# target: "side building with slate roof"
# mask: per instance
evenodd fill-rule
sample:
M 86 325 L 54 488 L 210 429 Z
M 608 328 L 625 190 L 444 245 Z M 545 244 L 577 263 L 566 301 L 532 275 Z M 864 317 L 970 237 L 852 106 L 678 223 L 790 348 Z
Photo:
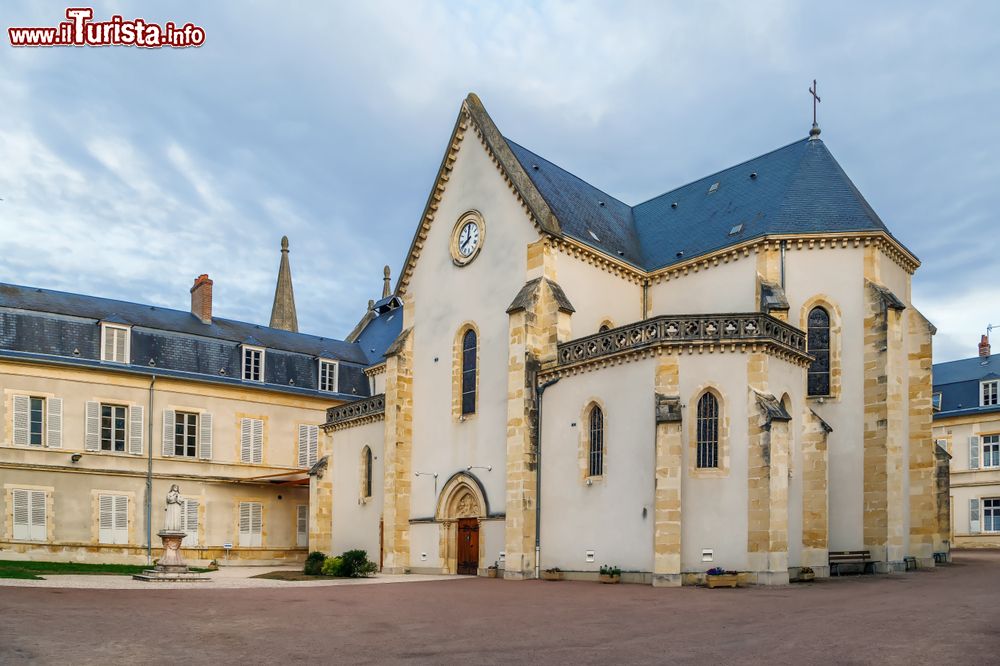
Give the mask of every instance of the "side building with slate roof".
M 939 449 L 946 452 L 950 464 L 945 471 L 950 471 L 951 503 L 950 525 L 953 545 L 965 548 L 1000 548 L 1000 354 L 991 354 L 989 335 L 983 335 L 978 346 L 979 354 L 973 357 L 934 365 L 934 436 Z
M 0 476 L 3 480 L 0 498 L 0 549 L 10 557 L 141 563 L 158 556 L 166 492 L 176 482 L 184 498 L 185 556 L 188 560 L 291 561 L 303 559 L 309 540 L 309 472 L 319 461 L 320 430 L 329 407 L 370 397 L 372 385 L 365 371 L 393 340 L 391 330 L 365 339 L 369 345 L 298 333 L 286 239 L 282 239 L 282 255 L 271 327 L 217 317 L 212 308 L 213 281 L 202 274 L 191 288 L 191 310 L 184 311 L 18 285 L 0 284 Z

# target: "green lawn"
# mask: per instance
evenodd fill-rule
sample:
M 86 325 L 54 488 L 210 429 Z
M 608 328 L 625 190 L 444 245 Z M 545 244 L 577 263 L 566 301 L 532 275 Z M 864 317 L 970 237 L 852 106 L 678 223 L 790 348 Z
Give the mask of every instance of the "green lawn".
M 291 571 L 279 570 L 255 575 L 251 577 L 265 579 L 289 581 L 313 581 L 327 579 L 330 577 L 319 575 L 307 575 L 299 571 Z
M 81 575 L 129 575 L 140 573 L 150 567 L 143 565 L 97 564 L 57 562 L 19 561 L 0 560 L 0 578 L 10 578 L 40 580 L 43 576 L 72 574 Z M 211 570 L 202 568 L 191 568 L 191 572 L 205 572 Z

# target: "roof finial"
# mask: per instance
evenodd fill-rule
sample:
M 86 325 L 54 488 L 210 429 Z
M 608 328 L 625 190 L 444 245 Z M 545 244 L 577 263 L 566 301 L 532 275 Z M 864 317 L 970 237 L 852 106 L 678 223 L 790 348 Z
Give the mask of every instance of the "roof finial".
M 281 251 L 284 252 L 288 252 L 289 250 L 289 244 L 288 237 L 284 235 L 281 239 Z
M 821 100 L 817 93 L 817 82 L 814 78 L 813 84 L 809 91 L 813 98 L 813 122 L 809 134 L 810 140 L 818 139 L 819 135 L 821 131 L 817 122 L 817 103 L 821 102 Z
M 390 267 L 386 264 L 383 271 L 384 277 L 384 282 L 382 294 L 382 299 L 386 298 L 390 296 L 391 292 L 390 281 L 391 283 L 390 274 Z

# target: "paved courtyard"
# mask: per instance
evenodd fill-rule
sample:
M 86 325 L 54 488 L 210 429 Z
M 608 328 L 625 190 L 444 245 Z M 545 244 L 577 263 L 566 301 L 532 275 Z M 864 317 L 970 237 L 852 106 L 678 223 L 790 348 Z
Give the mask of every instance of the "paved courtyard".
M 301 661 L 321 663 L 593 663 L 992 664 L 1000 663 L 1000 552 L 959 552 L 953 565 L 934 570 L 887 576 L 850 577 L 785 587 L 711 590 L 701 588 L 655 589 L 646 586 L 534 581 L 517 583 L 485 579 L 432 580 L 410 583 L 250 589 L 66 589 L 43 587 L 0 587 L 0 663 L 129 663 L 271 663 Z

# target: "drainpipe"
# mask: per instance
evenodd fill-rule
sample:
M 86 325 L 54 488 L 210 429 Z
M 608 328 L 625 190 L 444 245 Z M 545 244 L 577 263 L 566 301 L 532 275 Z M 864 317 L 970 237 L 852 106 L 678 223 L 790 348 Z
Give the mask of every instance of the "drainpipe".
M 151 545 L 152 485 L 152 474 L 153 426 L 153 410 L 154 388 L 156 380 L 156 375 L 153 375 L 150 381 L 147 413 L 148 425 L 147 454 L 146 495 L 146 507 L 147 557 L 147 566 L 152 566 Z
M 541 515 L 540 511 L 541 505 L 541 471 L 542 451 L 541 442 L 542 420 L 542 397 L 545 390 L 559 381 L 560 377 L 545 383 L 538 387 L 535 393 L 535 401 L 537 420 L 535 437 L 536 465 L 536 512 L 535 547 L 535 579 L 540 578 L 540 531 Z
M 786 241 L 782 240 L 780 243 L 780 285 L 783 291 L 785 290 L 785 259 Z

